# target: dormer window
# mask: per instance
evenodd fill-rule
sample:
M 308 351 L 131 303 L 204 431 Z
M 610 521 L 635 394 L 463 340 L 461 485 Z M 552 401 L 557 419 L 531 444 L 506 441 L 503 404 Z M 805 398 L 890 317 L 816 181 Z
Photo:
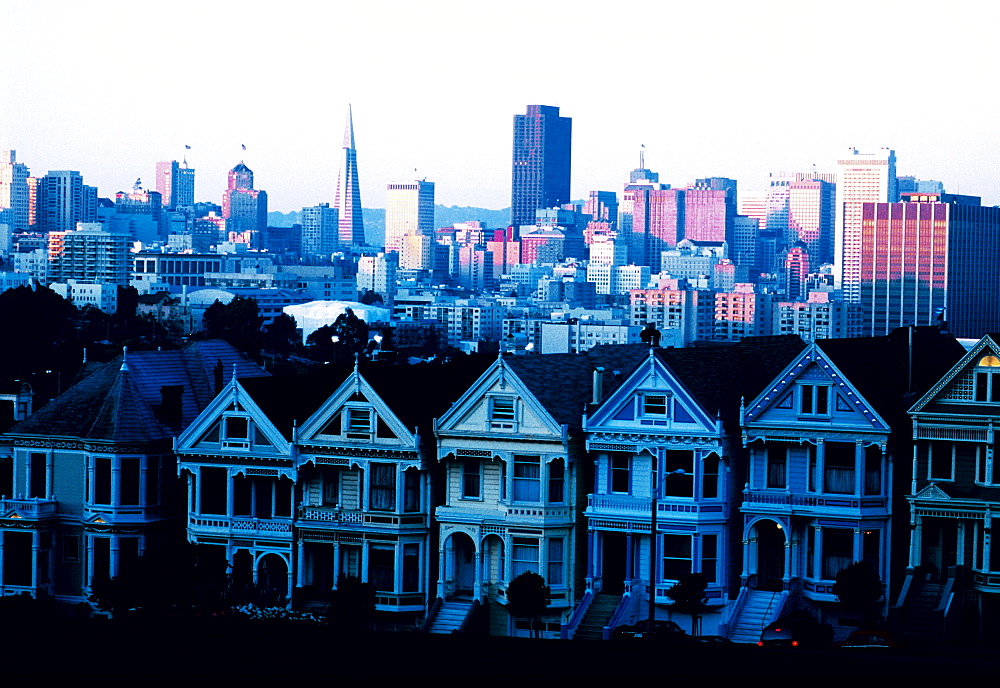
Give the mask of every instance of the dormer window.
M 977 364 L 977 369 L 975 373 L 975 400 L 983 402 L 1000 402 L 1000 358 L 993 355 L 987 355 L 980 358 Z
M 643 404 L 642 415 L 651 416 L 657 416 L 666 417 L 668 409 L 667 402 L 667 396 L 660 394 L 647 394 L 642 397 Z
M 372 411 L 368 408 L 349 408 L 347 411 L 347 426 L 345 434 L 348 439 L 371 439 L 372 429 Z
M 489 423 L 491 429 L 514 429 L 516 417 L 516 397 L 497 396 L 490 398 L 489 415 Z
M 222 431 L 222 444 L 224 448 L 233 448 L 248 449 L 250 445 L 250 423 L 248 418 L 240 416 L 227 416 L 223 418 Z
M 803 384 L 799 386 L 800 388 L 800 400 L 799 411 L 800 415 L 819 415 L 826 416 L 830 415 L 829 404 L 830 406 L 830 389 L 829 385 L 823 385 Z

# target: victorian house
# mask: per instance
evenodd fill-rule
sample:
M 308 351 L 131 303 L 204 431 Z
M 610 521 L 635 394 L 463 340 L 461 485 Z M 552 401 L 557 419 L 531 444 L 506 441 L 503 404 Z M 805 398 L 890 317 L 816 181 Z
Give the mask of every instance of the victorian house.
M 481 365 L 383 367 L 372 364 L 363 371 L 353 367 L 333 367 L 318 375 L 250 380 L 233 379 L 177 443 L 181 470 L 187 478 L 189 497 L 188 537 L 191 542 L 218 547 L 229 564 L 237 590 L 249 591 L 258 602 L 287 603 L 324 612 L 340 582 L 349 575 L 374 586 L 377 610 L 385 622 L 412 626 L 426 613 L 428 597 L 433 598 L 436 555 L 430 521 L 433 504 L 431 470 L 434 466 L 432 421 L 482 369 Z
M 741 513 L 742 563 L 740 592 L 734 612 L 731 638 L 755 641 L 764 625 L 792 609 L 809 609 L 820 621 L 837 626 L 841 617 L 848 618 L 858 610 L 844 610 L 833 589 L 838 572 L 855 562 L 866 562 L 884 583 L 882 607 L 885 612 L 892 589 L 901 582 L 893 579 L 892 536 L 905 538 L 905 527 L 893 533 L 893 483 L 905 485 L 909 470 L 910 442 L 905 411 L 919 389 L 925 389 L 963 350 L 956 340 L 932 327 L 897 331 L 887 337 L 822 340 L 808 346 L 758 395 L 747 399 L 740 413 L 744 444 L 749 451 L 749 475 L 743 490 Z
M 445 502 L 435 510 L 439 533 L 437 596 L 454 617 L 451 627 L 456 628 L 478 608 L 488 610 L 490 632 L 497 635 L 528 635 L 530 622 L 507 614 L 507 591 L 510 581 L 529 570 L 541 575 L 551 590 L 551 603 L 541 621 L 541 635 L 556 638 L 583 590 L 582 558 L 586 545 L 581 515 L 593 473 L 584 445 L 581 424 L 587 406 L 606 389 L 614 387 L 645 353 L 645 346 L 596 347 L 585 354 L 555 354 L 531 357 L 499 357 L 436 422 L 437 456 L 444 469 Z M 595 381 L 598 368 L 607 372 Z
M 672 601 L 667 592 L 687 574 L 700 573 L 705 577 L 708 606 L 701 618 L 701 633 L 718 634 L 730 611 L 730 592 L 737 588 L 740 533 L 731 520 L 740 499 L 739 489 L 746 467 L 739 436 L 737 413 L 741 395 L 755 394 L 805 346 L 798 337 L 749 338 L 738 344 L 694 349 L 650 349 L 642 362 L 628 374 L 623 383 L 584 418 L 585 443 L 596 467 L 585 507 L 588 541 L 585 567 L 587 590 L 566 635 L 575 635 L 578 623 L 583 635 L 603 627 L 605 638 L 612 627 L 648 617 L 651 594 L 658 618 L 668 618 Z M 695 622 L 686 615 L 673 615 L 678 624 L 689 625 Z
M 1000 337 L 994 334 L 984 336 L 909 409 L 915 443 L 906 498 L 909 504 L 909 546 L 905 581 L 897 604 L 904 624 L 927 627 L 937 634 L 955 631 L 962 618 L 979 620 L 977 630 L 994 639 L 1000 632 L 1000 546 L 992 546 L 991 536 L 994 519 L 1000 524 L 1000 470 L 995 463 L 994 436 L 1000 426 Z
M 213 397 L 223 368 L 235 368 L 245 375 L 265 375 L 224 341 L 202 341 L 180 351 L 133 352 L 101 367 L 87 366 L 77 384 L 12 428 L 4 437 L 9 455 L 3 462 L 0 513 L 0 594 L 48 595 L 65 602 L 84 602 L 99 582 L 117 577 L 127 578 L 143 554 L 166 551 L 177 539 L 184 508 L 176 486 L 176 461 L 172 447 L 173 439 Z

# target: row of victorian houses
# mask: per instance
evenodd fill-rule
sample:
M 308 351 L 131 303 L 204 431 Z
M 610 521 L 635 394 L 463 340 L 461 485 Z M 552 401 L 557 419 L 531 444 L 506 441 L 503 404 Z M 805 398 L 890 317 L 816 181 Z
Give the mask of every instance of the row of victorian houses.
M 805 342 L 793 336 L 749 338 L 735 345 L 656 350 L 642 345 L 601 346 L 581 354 L 466 359 L 446 365 L 325 367 L 318 374 L 293 378 L 269 376 L 222 342 L 199 342 L 180 352 L 132 352 L 103 367 L 86 368 L 71 389 L 13 427 L 0 448 L 0 592 L 85 602 L 99 579 L 127 575 L 141 556 L 182 537 L 225 563 L 232 580 L 299 607 L 322 608 L 345 575 L 372 585 L 382 624 L 458 631 L 480 616 L 494 635 L 528 634 L 527 621 L 506 614 L 507 584 L 527 570 L 544 576 L 552 600 L 540 624 L 545 637 L 599 637 L 615 625 L 643 619 L 652 594 L 658 616 L 671 616 L 668 591 L 684 573 L 701 572 L 708 584 L 699 632 L 754 641 L 765 623 L 798 608 L 836 626 L 845 614 L 832 589 L 837 573 L 852 562 L 867 561 L 885 584 L 884 610 L 912 625 L 930 623 L 938 631 L 971 618 L 989 633 L 1000 613 L 1000 555 L 989 543 L 994 512 L 1000 517 L 1000 472 L 993 469 L 993 427 L 1000 422 L 1000 343 L 989 335 L 968 349 L 935 328 L 909 328 L 885 337 Z

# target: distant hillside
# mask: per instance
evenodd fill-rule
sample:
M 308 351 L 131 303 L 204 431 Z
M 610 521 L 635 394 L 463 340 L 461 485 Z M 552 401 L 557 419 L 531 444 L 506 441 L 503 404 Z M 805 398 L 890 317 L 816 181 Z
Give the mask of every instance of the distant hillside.
M 483 222 L 487 228 L 502 228 L 508 225 L 510 218 L 510 208 L 497 210 L 481 208 L 435 205 L 435 228 L 450 226 L 458 222 L 477 221 Z M 382 245 L 384 241 L 385 210 L 380 208 L 363 208 L 363 216 L 366 229 L 367 239 L 372 245 Z M 288 212 L 273 211 L 268 213 L 268 225 L 276 227 L 289 227 L 299 222 L 300 213 L 296 211 Z

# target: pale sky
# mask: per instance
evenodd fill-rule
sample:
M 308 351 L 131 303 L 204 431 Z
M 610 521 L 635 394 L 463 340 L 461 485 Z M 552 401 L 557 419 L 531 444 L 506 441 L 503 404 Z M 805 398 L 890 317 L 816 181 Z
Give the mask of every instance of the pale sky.
M 647 164 L 665 182 L 681 186 L 706 175 L 736 178 L 743 196 L 765 188 L 770 171 L 834 171 L 834 161 L 847 147 L 896 149 L 899 174 L 942 180 L 948 191 L 982 196 L 985 204 L 1000 204 L 1000 101 L 992 74 L 1000 61 L 999 8 L 984 2 L 768 1 L 582 3 L 510 0 L 502 2 L 255 2 L 220 0 L 157 2 L 0 0 L 0 149 L 13 148 L 36 177 L 57 169 L 76 169 L 107 198 L 140 179 L 153 188 L 155 162 L 184 157 L 196 168 L 196 198 L 220 203 L 228 169 L 242 159 L 254 171 L 256 187 L 268 191 L 270 209 L 286 211 L 332 201 L 347 105 L 353 105 L 363 205 L 384 208 L 386 183 L 418 176 L 436 182 L 437 203 L 501 208 L 509 206 L 512 117 L 530 103 L 555 105 L 573 119 L 572 194 L 580 200 L 593 188 L 620 192 L 645 143 Z

